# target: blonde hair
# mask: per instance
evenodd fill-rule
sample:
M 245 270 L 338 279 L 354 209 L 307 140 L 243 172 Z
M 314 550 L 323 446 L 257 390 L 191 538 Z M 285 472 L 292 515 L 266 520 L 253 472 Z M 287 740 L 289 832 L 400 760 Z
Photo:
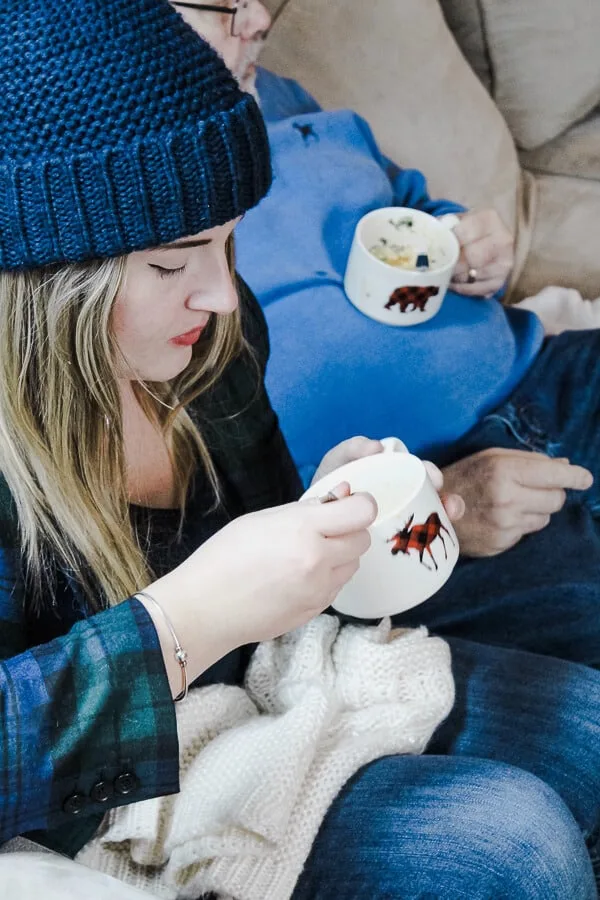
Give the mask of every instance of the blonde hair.
M 152 577 L 131 524 L 126 479 L 120 394 L 114 364 L 120 355 L 111 327 L 111 312 L 124 278 L 125 257 L 21 272 L 0 272 L 0 469 L 16 503 L 24 561 L 33 604 L 39 606 L 53 586 L 52 573 L 58 565 L 80 584 L 92 610 L 114 604 L 145 586 Z M 199 461 L 204 465 L 218 501 L 218 483 L 207 446 L 184 407 L 215 382 L 244 345 L 239 311 L 229 316 L 214 316 L 184 373 L 168 384 L 134 384 L 136 395 L 148 418 L 161 429 L 167 440 L 182 510 L 189 485 Z M 227 249 L 233 275 L 233 242 Z

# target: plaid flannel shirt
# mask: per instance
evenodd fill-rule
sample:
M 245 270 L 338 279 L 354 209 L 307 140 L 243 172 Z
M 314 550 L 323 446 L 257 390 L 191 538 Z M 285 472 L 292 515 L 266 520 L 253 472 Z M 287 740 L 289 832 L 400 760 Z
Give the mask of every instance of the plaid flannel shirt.
M 73 856 L 93 834 L 106 810 L 112 807 L 178 791 L 178 746 L 174 708 L 155 629 L 145 609 L 135 598 L 79 622 L 65 634 L 41 646 L 29 646 L 20 577 L 21 563 L 14 510 L 4 482 L 0 484 L 0 726 L 0 842 L 32 830 L 36 839 Z M 201 425 L 218 469 L 238 493 L 242 510 L 251 511 L 297 499 L 302 487 L 264 389 L 263 377 L 269 350 L 267 330 L 262 311 L 244 284 L 239 282 L 245 333 L 255 351 L 255 363 L 243 356 L 232 363 L 219 383 L 190 412 Z M 55 599 L 60 607 L 73 601 L 72 595 Z

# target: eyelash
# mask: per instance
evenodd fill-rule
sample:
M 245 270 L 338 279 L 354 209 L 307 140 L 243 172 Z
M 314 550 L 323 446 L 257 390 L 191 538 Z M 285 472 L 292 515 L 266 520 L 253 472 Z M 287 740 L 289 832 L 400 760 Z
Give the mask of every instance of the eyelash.
M 150 267 L 156 271 L 161 278 L 166 278 L 174 276 L 182 273 L 185 269 L 185 265 L 178 268 L 171 269 L 160 266 L 154 264 L 150 264 Z

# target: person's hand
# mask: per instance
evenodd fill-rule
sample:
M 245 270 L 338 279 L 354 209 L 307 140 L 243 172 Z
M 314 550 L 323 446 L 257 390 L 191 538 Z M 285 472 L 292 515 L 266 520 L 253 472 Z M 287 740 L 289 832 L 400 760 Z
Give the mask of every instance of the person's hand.
M 337 445 L 324 456 L 312 480 L 312 484 L 334 471 L 341 466 L 360 458 L 378 454 L 384 451 L 384 447 L 381 441 L 367 438 L 363 436 L 357 436 L 342 442 Z M 451 521 L 456 521 L 464 515 L 465 505 L 461 497 L 451 493 L 443 492 L 444 478 L 439 468 L 429 461 L 424 461 L 428 474 L 437 491 L 441 494 L 445 509 Z
M 448 516 L 451 522 L 456 523 L 463 518 L 466 510 L 466 505 L 463 496 L 458 492 L 449 492 L 443 472 L 433 463 L 425 460 L 424 464 L 427 470 L 428 475 L 434 487 L 441 496 L 442 502 Z
M 382 442 L 362 436 L 356 436 L 340 443 L 326 453 L 318 467 L 310 483 L 313 484 L 343 465 L 363 457 L 374 455 L 383 452 L 384 448 Z
M 461 246 L 461 254 L 450 285 L 453 290 L 467 296 L 491 296 L 503 287 L 514 266 L 514 238 L 495 209 L 480 211 L 468 212 L 461 216 L 459 224 L 454 228 L 454 232 Z
M 337 502 L 321 503 L 318 499 L 298 502 L 242 516 L 234 520 L 206 542 L 181 565 L 148 588 L 148 593 L 160 602 L 171 618 L 182 643 L 186 640 L 192 670 L 200 671 L 235 647 L 276 637 L 303 624 L 330 606 L 339 591 L 358 569 L 359 558 L 371 546 L 368 530 L 378 511 L 372 497 L 360 493 L 350 496 L 349 485 L 341 484 L 336 490 Z
M 460 494 L 466 503 L 466 513 L 456 527 L 462 555 L 476 557 L 484 557 L 497 555 L 517 544 L 524 535 L 546 528 L 552 514 L 560 510 L 565 502 L 567 489 L 586 490 L 593 484 L 592 475 L 584 468 L 571 464 L 565 459 L 554 459 L 539 453 L 511 449 L 492 448 L 469 456 L 445 468 L 444 476 L 447 489 Z

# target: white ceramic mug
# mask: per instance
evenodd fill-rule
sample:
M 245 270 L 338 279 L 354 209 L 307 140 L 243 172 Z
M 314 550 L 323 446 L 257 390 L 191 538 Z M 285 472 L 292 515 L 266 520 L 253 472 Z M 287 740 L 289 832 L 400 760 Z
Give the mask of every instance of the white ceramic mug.
M 323 497 L 342 481 L 348 481 L 353 492 L 370 492 L 380 508 L 377 518 L 369 530 L 372 538 L 371 548 L 361 557 L 359 570 L 342 589 L 332 605 L 337 611 L 359 618 L 371 619 L 396 614 L 409 609 L 427 600 L 447 581 L 458 559 L 459 549 L 457 536 L 422 461 L 409 453 L 403 443 L 394 437 L 383 440 L 384 452 L 348 463 L 313 484 L 303 498 Z
M 375 210 L 362 217 L 356 228 L 345 274 L 344 287 L 347 296 L 354 306 L 366 315 L 382 323 L 399 327 L 420 324 L 434 317 L 440 309 L 460 253 L 460 245 L 452 229 L 460 221 L 452 214 L 438 219 L 424 212 L 407 208 L 388 207 Z M 423 240 L 423 249 L 428 251 L 430 266 L 427 270 L 407 269 L 396 267 L 374 256 L 371 250 L 385 242 L 388 247 L 401 238 L 410 220 L 415 232 L 413 244 Z

